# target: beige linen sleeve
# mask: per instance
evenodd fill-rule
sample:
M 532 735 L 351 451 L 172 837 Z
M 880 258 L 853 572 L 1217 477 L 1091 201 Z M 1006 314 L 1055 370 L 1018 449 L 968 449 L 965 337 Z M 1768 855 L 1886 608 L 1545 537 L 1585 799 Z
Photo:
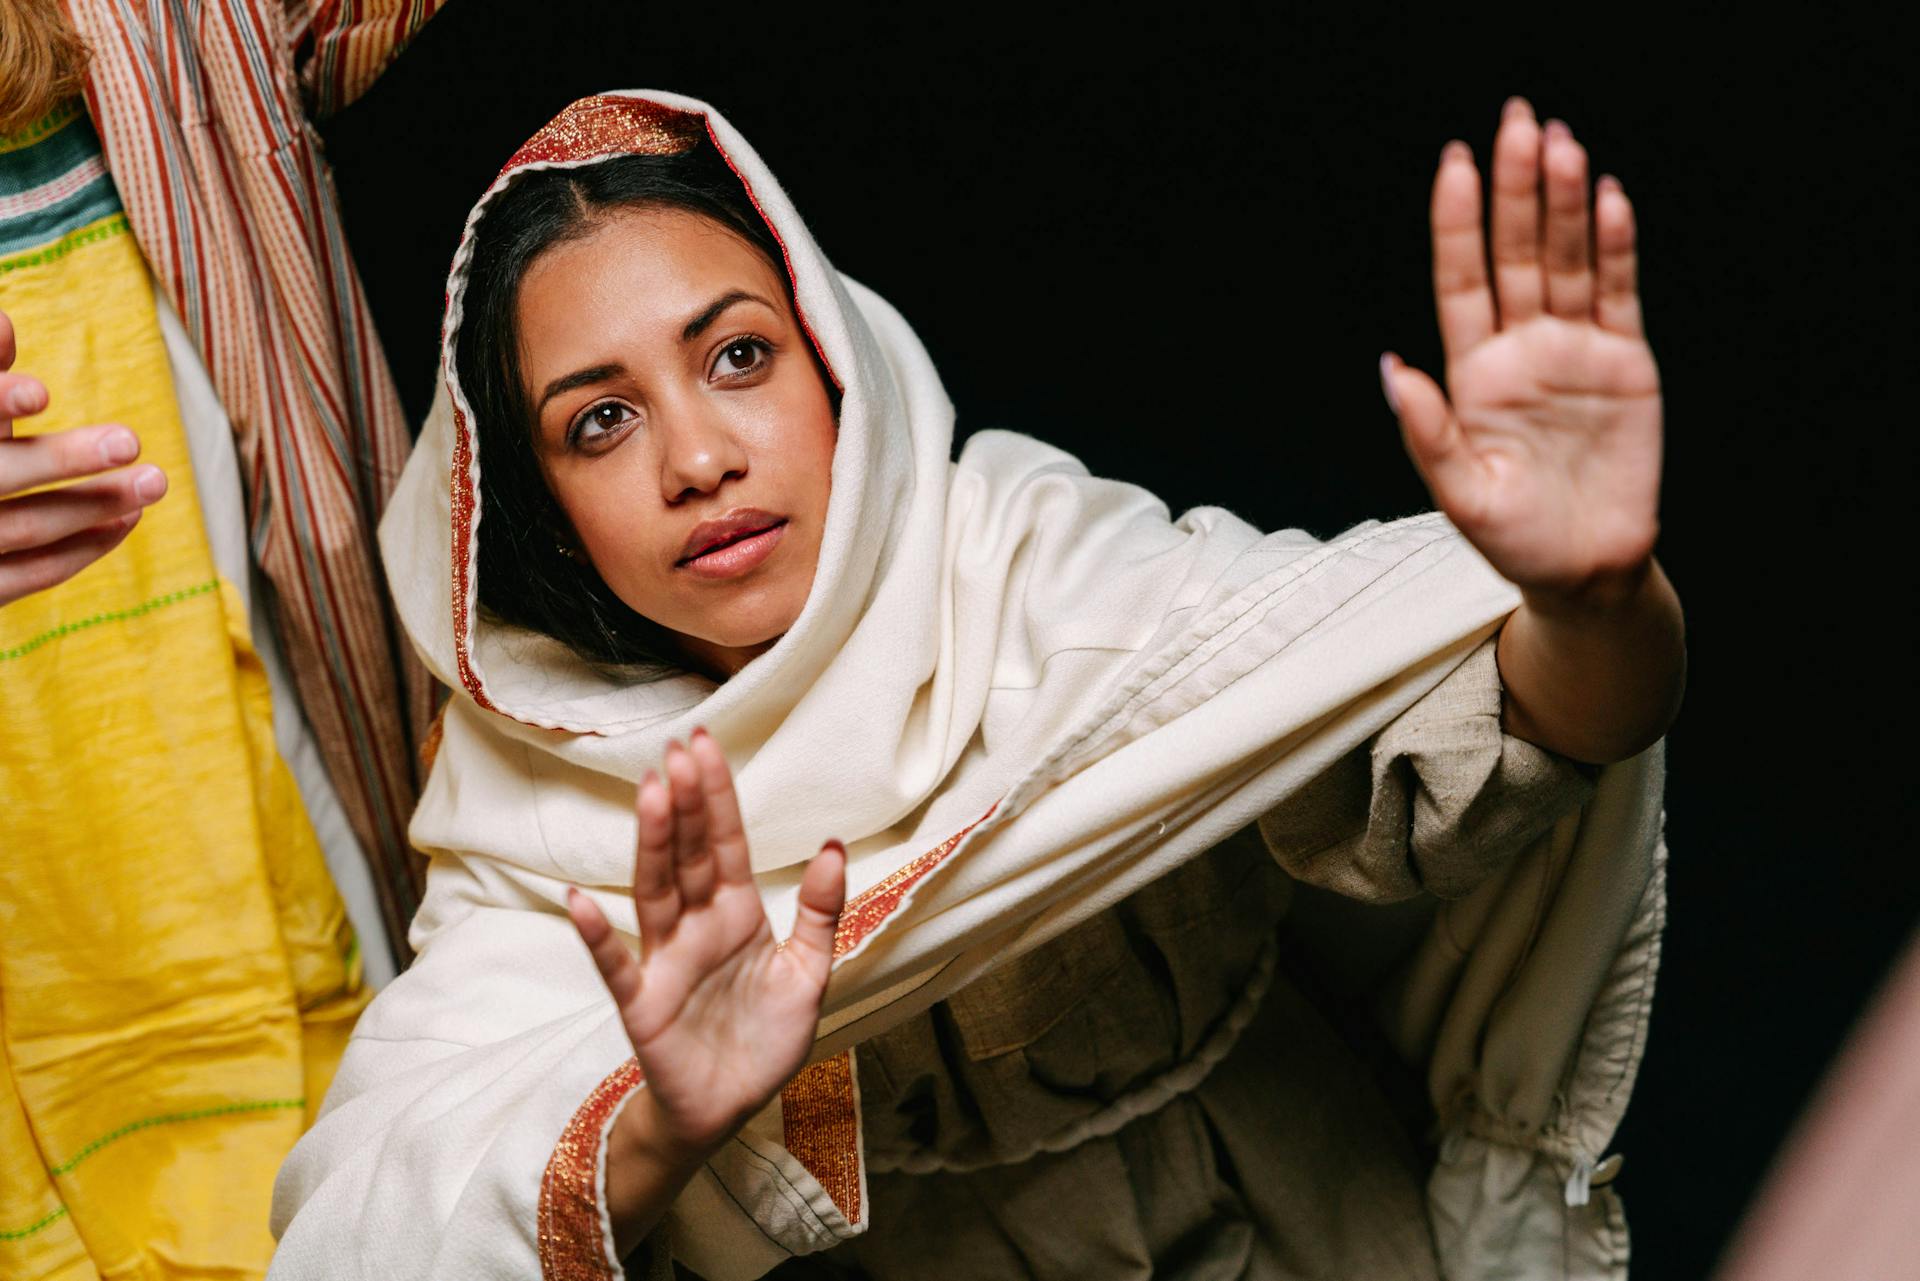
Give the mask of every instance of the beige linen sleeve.
M 1599 769 L 1504 732 L 1500 719 L 1503 689 L 1496 659 L 1497 630 L 1426 695 L 1256 823 L 1263 839 L 1280 865 L 1297 879 L 1361 900 L 1387 902 L 1426 892 L 1447 900 L 1464 896 L 1594 794 Z

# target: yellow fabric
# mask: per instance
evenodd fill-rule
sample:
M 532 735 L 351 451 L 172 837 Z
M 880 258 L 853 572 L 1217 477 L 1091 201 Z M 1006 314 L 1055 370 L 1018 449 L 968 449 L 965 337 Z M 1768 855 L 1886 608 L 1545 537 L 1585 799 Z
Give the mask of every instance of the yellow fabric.
M 51 411 L 15 423 L 22 435 L 111 420 L 132 426 L 171 486 L 118 549 L 57 588 L 0 607 L 0 1094 L 0 1276 L 13 1279 L 261 1277 L 274 1247 L 267 1220 L 274 1173 L 323 1098 L 348 1033 L 366 999 L 354 937 L 290 774 L 274 747 L 269 689 L 238 593 L 215 573 L 144 263 L 118 214 L 62 254 L 0 264 L 0 302 L 19 334 L 18 367 L 50 386 Z

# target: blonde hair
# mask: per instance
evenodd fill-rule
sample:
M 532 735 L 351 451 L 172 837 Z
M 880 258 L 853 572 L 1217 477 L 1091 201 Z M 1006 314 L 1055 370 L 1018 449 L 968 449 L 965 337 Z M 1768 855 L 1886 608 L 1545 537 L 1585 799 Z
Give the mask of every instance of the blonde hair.
M 12 132 L 32 124 L 58 103 L 78 93 L 83 85 L 89 50 L 69 22 L 58 0 L 0 0 L 0 133 Z

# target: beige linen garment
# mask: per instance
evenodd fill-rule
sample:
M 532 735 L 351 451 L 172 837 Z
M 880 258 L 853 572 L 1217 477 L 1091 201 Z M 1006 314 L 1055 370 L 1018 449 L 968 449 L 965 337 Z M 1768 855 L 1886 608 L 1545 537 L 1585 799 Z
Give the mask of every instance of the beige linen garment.
M 1413 900 L 1387 928 L 1405 950 L 1442 900 L 1457 899 L 1508 867 L 1593 795 L 1595 769 L 1501 732 L 1496 637 L 1484 642 L 1438 686 L 1291 801 L 1100 914 L 858 1047 L 859 1085 L 876 1226 L 840 1245 L 775 1267 L 769 1281 L 887 1281 L 891 1278 L 1216 1281 L 1370 1278 L 1439 1281 L 1441 1270 L 1421 1200 L 1433 1117 L 1412 1064 L 1396 1055 L 1352 984 L 1323 968 L 1284 919 L 1298 896 L 1324 904 L 1310 883 L 1317 874 L 1364 899 Z M 671 1250 L 658 1232 L 627 1263 L 633 1275 L 672 1277 Z
M 431 858 L 426 895 L 409 936 L 419 958 L 363 1014 L 317 1122 L 283 1167 L 274 1192 L 275 1278 L 621 1276 L 601 1195 L 605 1132 L 644 1077 L 564 904 L 579 885 L 630 940 L 634 785 L 673 739 L 707 725 L 732 764 L 761 893 L 778 934 L 790 928 L 801 867 L 830 835 L 846 840 L 849 888 L 812 1063 L 700 1171 L 671 1205 L 659 1235 L 679 1261 L 711 1281 L 744 1281 L 879 1230 L 900 1152 L 861 1105 L 888 1032 L 1088 922 L 1252 827 L 1277 863 L 1311 886 L 1288 911 L 1289 936 L 1337 1002 L 1363 1001 L 1395 1054 L 1423 1074 L 1442 1140 L 1398 1236 L 1430 1235 L 1443 1277 L 1616 1277 L 1625 1255 L 1610 1186 L 1588 1190 L 1637 1068 L 1661 917 L 1661 746 L 1595 772 L 1587 798 L 1550 825 L 1482 784 L 1508 754 L 1494 716 L 1436 718 L 1383 786 L 1368 745 L 1457 671 L 1486 698 L 1488 642 L 1521 597 L 1439 512 L 1360 524 L 1324 541 L 1299 528 L 1264 532 L 1219 506 L 1173 513 L 1144 487 L 1093 475 L 1074 456 L 1018 431 L 976 430 L 954 454 L 954 410 L 913 328 L 881 297 L 834 269 L 752 146 L 708 103 L 639 89 L 575 102 L 516 153 L 473 211 L 449 280 L 441 394 L 380 529 L 390 581 L 408 636 L 453 697 L 409 838 Z M 501 624 L 476 607 L 484 462 L 456 365 L 473 237 L 493 195 L 533 173 L 697 147 L 718 151 L 781 244 L 802 328 L 843 396 L 818 563 L 802 613 L 772 647 L 722 685 L 690 672 L 639 684 L 593 670 L 549 639 Z M 1421 768 L 1465 746 L 1483 774 L 1422 789 Z M 1455 835 L 1452 856 L 1424 857 L 1422 816 Z M 1244 962 L 1243 940 L 1223 929 L 1217 966 Z M 1404 809 L 1408 836 L 1380 843 Z M 1257 1094 L 1261 1076 L 1220 1076 Z M 1131 1072 L 1102 1087 L 1126 1098 Z

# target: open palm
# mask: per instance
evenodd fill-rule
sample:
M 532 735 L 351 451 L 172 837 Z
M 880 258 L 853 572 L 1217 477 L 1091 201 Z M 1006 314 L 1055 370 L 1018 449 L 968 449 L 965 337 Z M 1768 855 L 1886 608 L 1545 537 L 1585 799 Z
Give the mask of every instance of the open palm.
M 654 1107 L 678 1141 L 693 1149 L 712 1146 L 752 1117 L 803 1065 L 813 1042 L 845 888 L 845 847 L 830 840 L 803 874 L 795 929 L 785 943 L 775 940 L 750 868 L 749 851 L 725 755 L 705 730 L 696 728 L 687 747 L 671 742 L 666 755 L 667 784 L 650 769 L 638 789 L 639 832 L 633 887 L 642 952 L 637 961 L 587 895 L 569 893 L 570 911 L 621 1013 Z
M 1503 576 L 1527 591 L 1570 597 L 1646 563 L 1655 543 L 1662 443 L 1662 410 L 1659 374 L 1641 323 L 1632 207 L 1617 180 L 1603 177 L 1589 218 L 1586 152 L 1560 120 L 1540 128 L 1524 98 L 1508 102 L 1494 145 L 1491 280 L 1483 237 L 1480 176 L 1465 143 L 1449 143 L 1434 180 L 1431 210 L 1435 293 L 1451 400 L 1432 379 L 1389 354 L 1382 359 L 1382 379 L 1398 413 L 1407 450 L 1440 508 Z

